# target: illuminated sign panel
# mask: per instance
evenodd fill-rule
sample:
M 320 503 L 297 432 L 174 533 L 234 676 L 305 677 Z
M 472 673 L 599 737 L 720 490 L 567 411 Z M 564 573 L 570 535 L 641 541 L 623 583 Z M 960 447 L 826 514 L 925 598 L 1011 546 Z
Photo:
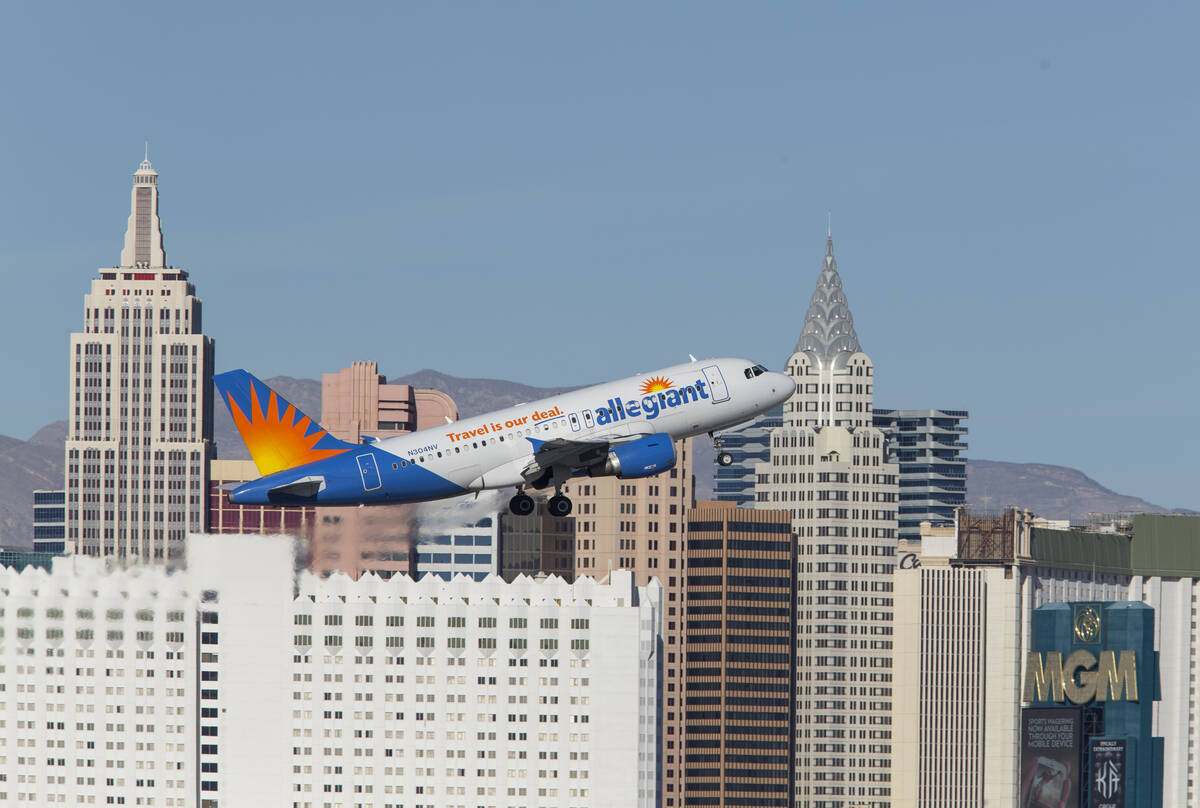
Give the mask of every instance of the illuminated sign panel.
M 1091 766 L 1088 786 L 1090 808 L 1125 808 L 1126 760 L 1126 741 L 1122 739 L 1108 739 L 1098 738 L 1091 741 L 1090 748 Z
M 1022 714 L 1022 776 L 1019 808 L 1079 808 L 1080 758 L 1081 723 L 1079 710 L 1071 708 L 1025 709 Z

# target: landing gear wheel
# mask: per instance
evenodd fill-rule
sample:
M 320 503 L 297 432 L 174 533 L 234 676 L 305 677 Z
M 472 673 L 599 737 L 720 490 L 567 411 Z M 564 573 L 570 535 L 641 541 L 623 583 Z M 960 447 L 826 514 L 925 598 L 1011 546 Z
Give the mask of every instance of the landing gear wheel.
M 509 508 L 512 513 L 519 516 L 526 516 L 532 513 L 535 508 L 535 503 L 532 497 L 523 493 L 519 493 L 510 499 Z
M 573 505 L 570 499 L 562 495 L 557 495 L 550 498 L 547 504 L 548 512 L 555 517 L 566 517 L 571 513 Z
M 728 452 L 720 452 L 716 459 L 718 464 L 722 466 L 729 466 L 733 464 L 734 460 L 733 456 Z

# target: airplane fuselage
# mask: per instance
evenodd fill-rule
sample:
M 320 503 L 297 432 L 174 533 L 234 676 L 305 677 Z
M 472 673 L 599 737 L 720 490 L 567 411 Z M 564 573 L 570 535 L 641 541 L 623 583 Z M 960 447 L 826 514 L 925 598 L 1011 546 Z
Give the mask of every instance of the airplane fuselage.
M 536 480 L 539 462 L 553 467 L 558 479 L 588 472 L 589 464 L 603 464 L 610 447 L 658 434 L 674 440 L 735 427 L 780 404 L 794 392 L 794 382 L 784 374 L 769 372 L 749 360 L 728 358 L 697 361 L 590 387 L 423 430 L 353 446 L 330 457 L 281 471 L 242 485 L 230 494 L 231 502 L 252 504 L 302 502 L 326 505 L 415 502 L 443 498 L 479 490 L 528 485 L 540 487 Z

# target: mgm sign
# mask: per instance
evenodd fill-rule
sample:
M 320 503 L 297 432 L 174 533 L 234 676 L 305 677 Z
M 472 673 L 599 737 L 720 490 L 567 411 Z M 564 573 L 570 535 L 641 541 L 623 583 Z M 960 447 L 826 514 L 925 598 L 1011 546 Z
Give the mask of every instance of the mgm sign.
M 1153 709 L 1158 689 L 1158 661 L 1154 646 L 1154 609 L 1141 602 L 1062 602 L 1042 605 L 1033 610 L 1031 643 L 1025 659 L 1022 720 L 1020 808 L 1126 808 L 1162 805 L 1163 738 L 1152 735 Z
M 1139 701 L 1136 652 L 1132 650 L 1100 650 L 1098 656 L 1088 649 L 1078 649 L 1069 653 L 1064 661 L 1062 653 L 1055 651 L 1045 653 L 1030 651 L 1027 656 L 1023 693 L 1024 700 L 1030 702 L 1068 702 L 1078 705 L 1094 702 L 1123 701 Z

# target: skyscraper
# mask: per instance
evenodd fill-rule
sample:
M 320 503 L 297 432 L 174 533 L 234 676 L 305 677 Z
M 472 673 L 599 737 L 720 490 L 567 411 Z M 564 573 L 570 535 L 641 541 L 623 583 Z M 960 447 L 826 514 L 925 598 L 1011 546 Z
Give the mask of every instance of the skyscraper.
M 350 443 L 360 443 L 364 437 L 385 438 L 457 420 L 459 410 L 452 398 L 443 392 L 400 384 L 389 384 L 374 361 L 355 361 L 350 367 L 322 375 L 321 424 L 334 436 Z M 420 541 L 417 532 L 418 506 L 411 504 L 392 504 L 366 508 L 320 507 L 311 533 L 310 556 L 311 570 L 326 575 L 339 570 L 355 578 L 368 571 L 385 578 L 397 573 L 416 574 L 414 546 Z M 486 553 L 491 554 L 495 548 L 490 542 Z M 494 559 L 486 567 L 495 572 Z M 453 564 L 441 566 L 443 571 Z
M 821 270 L 797 346 L 786 367 L 796 382 L 796 393 L 783 405 L 783 425 L 769 432 L 770 461 L 756 466 L 756 507 L 791 510 L 799 547 L 796 594 L 796 741 L 795 804 L 801 808 L 890 807 L 892 618 L 892 574 L 895 565 L 897 465 L 887 461 L 884 433 L 872 425 L 873 364 L 859 344 L 829 238 Z
M 684 634 L 681 649 L 686 661 L 681 690 L 686 705 L 681 744 L 686 763 L 679 804 L 724 807 L 790 808 L 793 802 L 795 719 L 794 715 L 796 543 L 789 510 L 749 510 L 724 502 L 700 502 L 688 511 L 685 585 L 682 599 Z
M 183 559 L 185 534 L 200 531 L 207 525 L 207 470 L 212 451 L 212 400 L 213 340 L 202 333 L 201 305 L 187 272 L 167 264 L 158 212 L 158 177 L 147 156 L 133 176 L 130 216 L 119 266 L 100 270 L 86 297 L 83 331 L 71 334 L 69 365 L 70 390 L 65 472 L 67 541 L 79 553 L 163 562 Z
M 920 539 L 921 523 L 952 524 L 956 508 L 966 504 L 967 461 L 961 454 L 967 447 L 965 440 L 967 411 L 957 410 L 908 410 L 874 409 L 873 424 L 883 430 L 888 440 L 889 458 L 898 463 L 900 492 L 898 514 L 898 536 L 903 539 Z

